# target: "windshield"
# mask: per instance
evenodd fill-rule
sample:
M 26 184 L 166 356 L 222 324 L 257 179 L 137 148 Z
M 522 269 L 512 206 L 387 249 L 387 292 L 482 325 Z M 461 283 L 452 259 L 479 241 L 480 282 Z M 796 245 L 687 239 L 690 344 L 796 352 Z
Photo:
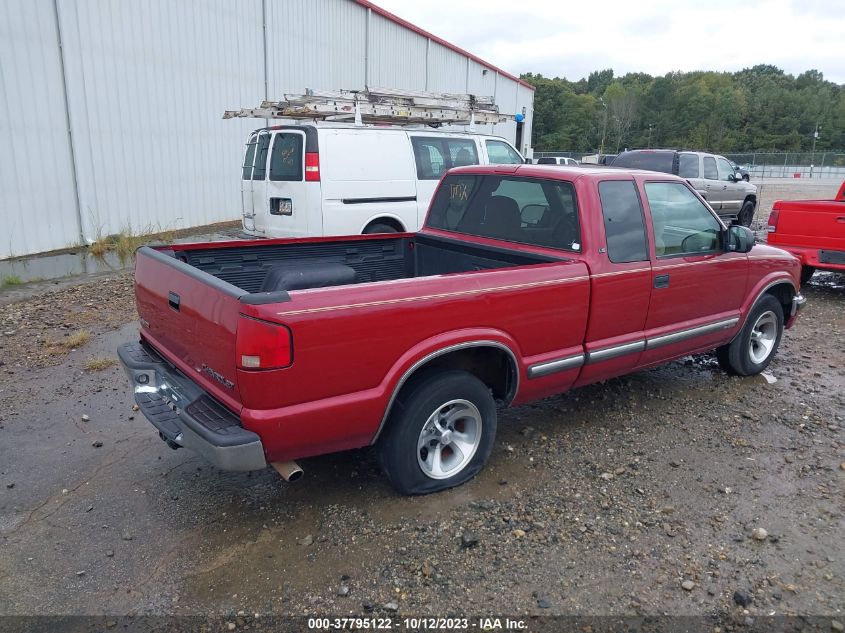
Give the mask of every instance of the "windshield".
M 633 151 L 622 153 L 613 160 L 612 165 L 622 167 L 655 171 L 665 173 L 673 174 L 675 152 L 671 151 Z

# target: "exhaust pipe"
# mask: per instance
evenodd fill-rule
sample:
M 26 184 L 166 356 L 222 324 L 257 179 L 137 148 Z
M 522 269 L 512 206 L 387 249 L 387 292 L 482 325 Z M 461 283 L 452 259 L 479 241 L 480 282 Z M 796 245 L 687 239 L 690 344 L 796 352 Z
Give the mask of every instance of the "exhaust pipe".
M 271 464 L 276 471 L 277 471 L 282 478 L 289 482 L 294 482 L 300 479 L 303 475 L 303 471 L 297 463 L 293 461 L 286 461 L 284 462 L 272 462 Z

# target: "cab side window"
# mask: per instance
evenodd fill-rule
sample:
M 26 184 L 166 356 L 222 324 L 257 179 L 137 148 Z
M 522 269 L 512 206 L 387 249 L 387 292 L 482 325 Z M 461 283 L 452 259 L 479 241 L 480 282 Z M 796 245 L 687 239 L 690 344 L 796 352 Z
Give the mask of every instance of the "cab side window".
M 521 164 L 525 162 L 518 153 L 506 143 L 502 141 L 492 140 L 486 140 L 486 146 L 490 164 Z
M 723 158 L 718 158 L 717 161 L 719 180 L 729 181 L 731 176 L 735 175 L 735 171 L 729 161 Z
M 691 154 L 681 153 L 679 156 L 679 168 L 678 175 L 683 178 L 700 178 L 699 157 L 697 154 Z
M 651 182 L 644 185 L 654 228 L 655 254 L 658 258 L 666 257 L 698 255 L 718 252 L 722 226 L 707 207 L 683 183 L 669 182 Z
M 453 167 L 479 164 L 475 141 L 469 139 L 412 137 L 412 144 L 417 171 L 417 177 L 421 180 L 439 180 L 443 173 Z
M 718 175 L 715 158 L 711 157 L 703 157 L 703 178 L 711 180 L 718 180 Z
M 645 227 L 641 203 L 633 181 L 604 181 L 599 184 L 599 193 L 601 201 L 607 245 L 608 256 L 611 262 L 622 263 L 649 260 Z

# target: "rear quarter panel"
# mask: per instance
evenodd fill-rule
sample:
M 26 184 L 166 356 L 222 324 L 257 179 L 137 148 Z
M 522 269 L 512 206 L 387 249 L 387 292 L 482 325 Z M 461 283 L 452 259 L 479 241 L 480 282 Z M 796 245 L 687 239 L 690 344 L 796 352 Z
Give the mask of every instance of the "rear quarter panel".
M 526 401 L 565 389 L 573 382 L 578 370 L 527 381 L 526 369 L 529 364 L 580 351 L 588 315 L 589 283 L 586 266 L 574 261 L 334 288 L 291 292 L 290 303 L 250 307 L 259 317 L 288 325 L 293 334 L 294 361 L 291 367 L 271 372 L 238 372 L 243 405 L 242 418 L 245 427 L 260 433 L 270 459 L 295 458 L 365 445 L 371 441 L 380 426 L 386 406 L 399 379 L 417 361 L 442 348 L 470 341 L 494 341 L 509 348 L 518 362 L 519 386 L 514 402 Z

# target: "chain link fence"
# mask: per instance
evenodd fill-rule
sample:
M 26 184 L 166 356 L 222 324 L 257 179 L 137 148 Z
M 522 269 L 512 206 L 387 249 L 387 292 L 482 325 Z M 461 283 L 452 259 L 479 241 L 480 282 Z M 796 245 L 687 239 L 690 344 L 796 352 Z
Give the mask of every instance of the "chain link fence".
M 757 152 L 729 153 L 723 155 L 738 165 L 750 174 L 751 178 L 759 180 L 769 178 L 789 178 L 836 179 L 841 180 L 845 179 L 845 149 L 834 151 L 798 152 Z M 568 157 L 581 161 L 587 156 L 589 160 L 598 155 L 596 151 L 587 152 L 565 151 L 549 151 L 547 152 L 534 152 L 534 163 L 538 158 L 547 156 Z

